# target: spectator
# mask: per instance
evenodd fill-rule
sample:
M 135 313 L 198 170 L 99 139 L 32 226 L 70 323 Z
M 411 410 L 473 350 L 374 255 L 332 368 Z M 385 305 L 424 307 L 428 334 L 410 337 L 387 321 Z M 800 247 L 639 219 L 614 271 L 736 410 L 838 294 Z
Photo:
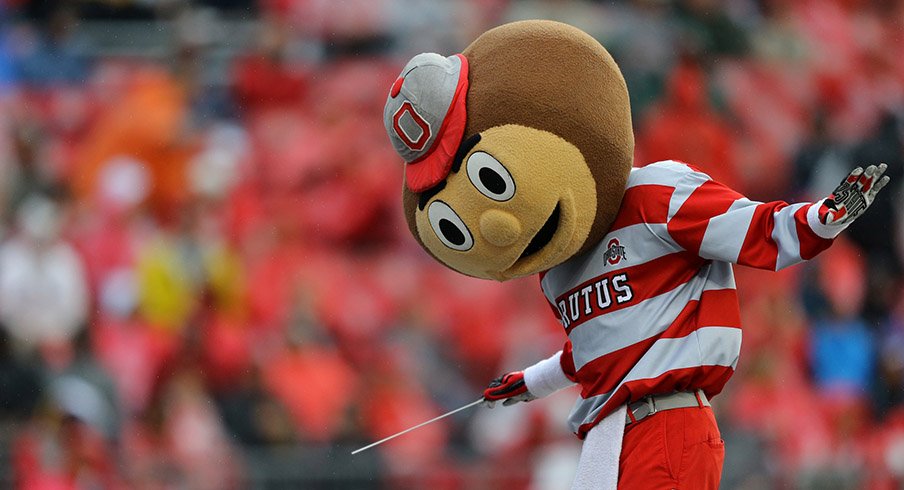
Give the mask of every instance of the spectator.
M 294 107 L 299 106 L 306 96 L 308 82 L 306 70 L 298 67 L 298 63 L 290 59 L 290 27 L 285 20 L 273 14 L 263 16 L 259 26 L 257 45 L 255 51 L 237 60 L 234 70 L 234 89 L 237 100 L 241 108 L 246 114 L 253 116 L 265 110 Z
M 840 239 L 820 263 L 819 283 L 826 298 L 827 308 L 814 322 L 811 335 L 810 356 L 817 388 L 827 397 L 836 397 L 861 399 L 868 395 L 874 381 L 876 352 L 874 335 L 859 314 L 865 298 L 864 262 L 855 254 L 851 246 Z
M 265 363 L 262 372 L 264 385 L 269 392 L 286 407 L 302 440 L 324 442 L 341 433 L 352 401 L 358 391 L 359 382 L 355 373 L 332 346 L 324 343 L 309 341 L 287 346 L 284 351 Z
M 186 198 L 185 166 L 191 155 L 191 147 L 186 135 L 188 95 L 186 88 L 166 70 L 151 66 L 139 70 L 131 77 L 123 94 L 111 100 L 105 100 L 105 105 L 76 151 L 73 164 L 74 178 L 71 184 L 77 200 L 89 202 L 97 190 L 101 173 L 111 160 L 126 157 L 139 161 L 149 173 L 149 203 L 159 216 L 171 219 L 177 215 L 177 210 Z M 134 116 L 141 113 L 140 119 Z
M 201 373 L 185 359 L 180 359 L 173 370 L 159 386 L 151 404 L 141 417 L 131 421 L 124 432 L 123 445 L 124 472 L 130 488 L 156 488 L 160 487 L 232 489 L 238 487 L 242 474 L 241 460 L 237 456 L 211 400 L 204 391 Z
M 746 32 L 728 15 L 728 10 L 720 7 L 720 2 L 713 0 L 682 0 L 677 3 L 678 18 L 683 25 L 689 43 L 697 48 L 700 52 L 715 56 L 741 56 L 747 53 L 749 47 L 749 43 Z
M 13 444 L 12 462 L 18 488 L 41 489 L 47 488 L 74 489 L 83 485 L 114 490 L 121 487 L 111 443 L 104 436 L 105 416 L 110 413 L 102 394 L 89 383 L 76 377 L 66 376 L 57 379 L 50 387 L 44 408 L 34 414 L 26 428 L 18 436 Z
M 88 298 L 87 283 L 82 261 L 71 245 L 60 237 L 60 208 L 46 197 L 34 195 L 26 199 L 18 210 L 18 233 L 0 247 L 0 317 L 17 344 L 30 351 L 44 345 L 57 345 L 70 342 L 84 326 L 88 311 Z
M 707 85 L 705 74 L 693 61 L 685 60 L 673 72 L 669 81 L 667 93 L 664 101 L 651 109 L 643 121 L 641 135 L 638 139 L 640 159 L 643 164 L 670 159 L 690 162 L 716 180 L 734 189 L 742 188 L 735 160 L 734 150 L 735 142 L 732 134 L 727 128 L 727 123 L 713 111 L 707 99 Z
M 894 112 L 888 111 L 883 113 L 871 137 L 855 146 L 852 153 L 852 161 L 857 162 L 869 162 L 874 161 L 886 163 L 892 179 L 899 183 L 904 177 L 904 118 Z M 867 221 L 852 228 L 851 239 L 864 249 L 880 253 L 883 257 L 892 258 L 896 257 L 893 240 L 888 240 L 884 236 L 895 236 L 896 223 L 894 219 L 896 206 L 895 202 L 901 198 L 900 191 L 893 187 L 892 192 L 875 202 L 877 209 L 871 213 Z M 888 235 L 872 233 L 867 230 L 884 230 Z M 900 270 L 900 263 L 897 258 L 896 266 Z
M 18 488 L 58 488 L 62 489 L 77 488 L 77 485 L 95 485 L 99 487 L 117 489 L 115 468 L 109 448 L 100 439 L 94 431 L 77 418 L 68 414 L 63 414 L 59 422 L 49 422 L 32 427 L 17 439 L 13 452 L 13 468 Z
M 60 1 L 56 8 L 51 11 L 42 30 L 34 31 L 26 27 L 19 30 L 15 56 L 17 71 L 22 82 L 34 86 L 40 87 L 66 84 L 73 85 L 85 82 L 89 71 L 85 41 L 78 37 L 76 28 L 78 19 L 72 5 Z
M 848 169 L 851 159 L 846 148 L 833 138 L 828 127 L 828 121 L 829 115 L 825 109 L 821 107 L 816 110 L 812 119 L 812 131 L 793 159 L 794 171 L 794 178 L 791 184 L 792 195 L 803 200 L 817 198 L 824 189 L 836 184 L 831 178 L 837 175 L 843 175 Z
M 850 230 L 851 240 L 863 250 L 869 270 L 864 279 L 867 283 L 866 300 L 863 314 L 874 326 L 885 321 L 899 299 L 894 292 L 904 280 L 904 265 L 896 242 L 902 231 L 898 229 L 901 212 L 898 204 L 902 197 L 900 189 L 904 178 L 904 119 L 894 112 L 888 111 L 882 114 L 873 136 L 855 146 L 852 152 L 852 160 L 857 163 L 875 161 L 886 163 L 891 176 L 898 184 L 890 190 L 889 195 L 878 198 L 874 204 L 876 208 L 864 223 L 856 223 Z
M 260 370 L 255 366 L 239 375 L 233 386 L 218 396 L 218 403 L 222 412 L 225 426 L 238 441 L 248 446 L 271 445 L 286 445 L 298 440 L 298 429 L 282 402 L 267 391 Z
M 876 413 L 883 418 L 893 411 L 894 407 L 904 406 L 904 324 L 901 320 L 899 311 L 895 311 L 889 320 L 881 329 L 878 344 L 879 348 L 878 357 L 878 375 L 876 379 L 876 386 L 874 392 Z
M 189 488 L 214 488 L 227 490 L 236 487 L 241 473 L 240 461 L 236 456 L 213 403 L 205 391 L 199 373 L 187 367 L 176 372 L 164 389 L 166 419 L 164 427 L 168 451 L 185 476 Z
M 114 382 L 92 354 L 88 331 L 83 330 L 66 346 L 66 350 L 57 353 L 56 365 L 51 364 L 48 374 L 50 378 L 49 390 L 52 396 L 70 413 L 86 423 L 90 424 L 98 434 L 108 440 L 115 441 L 119 435 L 121 420 L 121 406 Z M 81 394 L 90 392 L 90 396 Z

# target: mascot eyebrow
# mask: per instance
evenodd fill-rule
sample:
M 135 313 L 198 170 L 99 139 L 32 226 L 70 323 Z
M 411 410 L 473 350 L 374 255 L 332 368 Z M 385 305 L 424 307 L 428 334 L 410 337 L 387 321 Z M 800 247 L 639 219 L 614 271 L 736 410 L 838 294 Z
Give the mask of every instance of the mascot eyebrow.
M 465 156 L 475 146 L 480 142 L 481 138 L 480 133 L 476 133 L 465 140 L 460 146 L 455 155 L 450 171 L 452 173 L 457 173 L 459 170 Z M 423 211 L 427 203 L 434 196 L 444 189 L 446 184 L 445 179 L 436 185 L 420 193 L 418 197 L 418 206 L 419 210 Z

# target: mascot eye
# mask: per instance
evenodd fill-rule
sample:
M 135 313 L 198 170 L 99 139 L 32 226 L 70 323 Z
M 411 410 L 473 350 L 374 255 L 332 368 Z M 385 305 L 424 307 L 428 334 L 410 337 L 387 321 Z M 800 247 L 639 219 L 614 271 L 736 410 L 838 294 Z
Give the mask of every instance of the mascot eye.
M 428 219 L 435 233 L 446 246 L 455 250 L 462 251 L 468 251 L 473 245 L 473 238 L 465 224 L 452 208 L 442 201 L 435 201 L 428 206 Z
M 515 183 L 507 169 L 495 158 L 484 152 L 476 152 L 468 158 L 466 170 L 468 177 L 474 186 L 483 194 L 491 199 L 498 201 L 506 201 L 512 198 L 515 192 Z

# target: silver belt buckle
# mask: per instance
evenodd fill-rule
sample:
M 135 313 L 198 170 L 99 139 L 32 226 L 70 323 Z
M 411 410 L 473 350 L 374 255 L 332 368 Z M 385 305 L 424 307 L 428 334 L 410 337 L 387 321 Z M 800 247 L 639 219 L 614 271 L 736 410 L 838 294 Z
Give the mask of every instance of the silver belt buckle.
M 648 396 L 643 399 L 644 403 L 630 411 L 636 423 L 651 415 L 655 414 L 658 410 L 656 407 L 655 402 L 652 396 Z
M 647 405 L 649 408 L 649 412 L 646 416 L 650 416 L 654 414 L 658 411 L 656 406 L 654 397 L 653 396 L 649 396 L 646 400 Z

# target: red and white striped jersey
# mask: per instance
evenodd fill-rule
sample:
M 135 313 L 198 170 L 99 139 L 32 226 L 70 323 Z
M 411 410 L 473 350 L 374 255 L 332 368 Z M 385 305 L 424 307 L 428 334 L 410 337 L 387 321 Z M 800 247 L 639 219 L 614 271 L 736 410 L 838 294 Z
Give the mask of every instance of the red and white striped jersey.
M 754 202 L 685 164 L 669 160 L 631 170 L 621 208 L 610 230 L 597 247 L 546 272 L 541 278 L 542 289 L 556 311 L 568 337 L 560 362 L 567 377 L 580 384 L 583 391 L 570 416 L 571 429 L 581 437 L 615 408 L 650 394 L 701 389 L 710 397 L 719 393 L 733 372 L 739 357 L 741 338 L 740 314 L 731 263 L 775 270 L 809 259 L 829 246 L 838 231 L 820 223 L 812 203 Z

